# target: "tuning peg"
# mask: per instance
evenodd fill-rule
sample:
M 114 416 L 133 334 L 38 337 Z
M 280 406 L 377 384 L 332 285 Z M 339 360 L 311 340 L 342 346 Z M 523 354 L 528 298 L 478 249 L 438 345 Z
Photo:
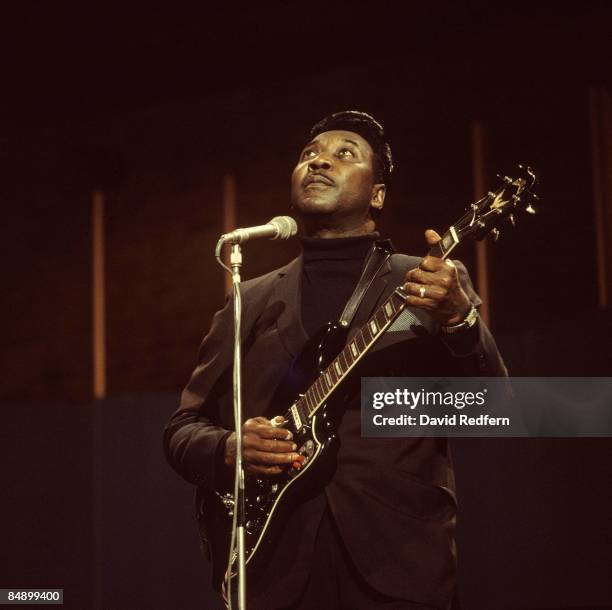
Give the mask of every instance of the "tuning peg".
M 516 222 L 515 218 L 513 214 L 510 214 L 509 216 L 509 220 L 513 227 L 514 229 L 516 226 Z
M 498 178 L 504 182 L 508 183 L 506 184 L 511 184 L 513 181 L 513 179 L 507 176 L 499 174 L 496 174 L 497 178 Z
M 491 233 L 493 237 L 494 242 L 497 242 L 499 238 L 500 234 L 500 232 L 498 228 L 493 228 L 491 231 Z
M 536 214 L 536 211 L 532 206 L 530 202 L 526 208 L 526 212 L 530 214 Z

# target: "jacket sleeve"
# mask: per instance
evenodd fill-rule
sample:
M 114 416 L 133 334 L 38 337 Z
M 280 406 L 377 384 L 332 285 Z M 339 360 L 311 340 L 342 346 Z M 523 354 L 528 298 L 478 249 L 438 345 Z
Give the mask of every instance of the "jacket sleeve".
M 222 391 L 226 391 L 231 380 L 232 360 L 232 301 L 228 300 L 225 307 L 216 313 L 213 319 L 211 329 L 204 339 L 200 347 L 197 366 L 182 394 L 179 408 L 171 417 L 164 431 L 164 450 L 169 463 L 182 477 L 191 483 L 213 489 L 217 488 L 217 468 L 225 442 L 231 431 L 221 424 L 219 396 Z
M 479 318 L 474 326 L 464 331 L 449 335 L 439 335 L 442 341 L 455 359 L 457 365 L 464 376 L 485 376 L 508 377 L 508 371 L 499 352 L 495 341 L 483 320 Z M 477 308 L 481 307 L 482 301 L 475 291 L 466 268 L 460 261 L 454 261 L 459 273 L 459 280 L 472 304 Z

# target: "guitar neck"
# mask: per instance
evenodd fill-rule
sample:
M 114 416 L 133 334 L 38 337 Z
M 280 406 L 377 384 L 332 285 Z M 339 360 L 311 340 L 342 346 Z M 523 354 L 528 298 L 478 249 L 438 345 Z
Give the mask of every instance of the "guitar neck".
M 453 225 L 446 232 L 440 240 L 440 241 L 430 248 L 428 255 L 429 256 L 437 257 L 445 260 L 460 242 L 460 238 Z

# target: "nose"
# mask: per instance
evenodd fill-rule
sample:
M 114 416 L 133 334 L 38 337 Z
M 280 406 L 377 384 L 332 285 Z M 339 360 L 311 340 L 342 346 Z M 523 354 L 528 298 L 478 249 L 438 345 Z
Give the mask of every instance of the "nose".
M 324 152 L 320 152 L 316 157 L 309 161 L 308 166 L 308 170 L 313 171 L 322 169 L 324 170 L 328 170 L 332 169 L 332 159 Z

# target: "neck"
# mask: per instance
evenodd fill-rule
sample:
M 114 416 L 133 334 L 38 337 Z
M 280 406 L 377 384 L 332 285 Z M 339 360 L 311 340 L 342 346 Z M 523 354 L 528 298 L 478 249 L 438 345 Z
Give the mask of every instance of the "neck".
M 325 222 L 321 217 L 307 217 L 302 219 L 302 234 L 308 237 L 327 238 L 333 238 L 350 237 L 371 234 L 376 230 L 376 225 L 374 220 L 370 218 L 366 219 L 354 224 L 350 223 L 341 223 L 337 225 Z

